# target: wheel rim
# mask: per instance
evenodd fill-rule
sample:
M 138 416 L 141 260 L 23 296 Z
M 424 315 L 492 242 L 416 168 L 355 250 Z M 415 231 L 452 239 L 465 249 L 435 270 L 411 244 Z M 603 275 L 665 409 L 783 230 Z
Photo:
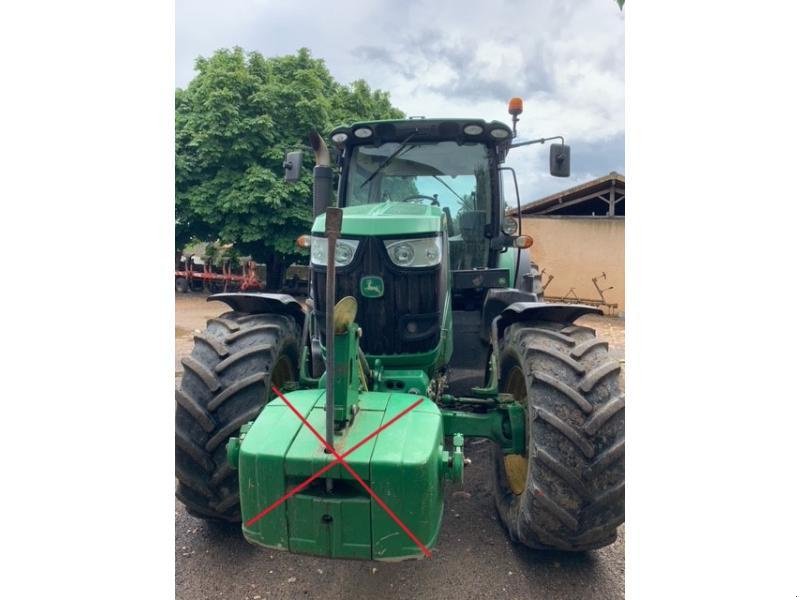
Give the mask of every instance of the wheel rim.
M 520 495 L 524 490 L 526 486 L 528 470 L 528 459 L 527 454 L 506 454 L 504 457 L 504 464 L 506 477 L 509 487 L 514 495 Z M 516 402 L 527 408 L 527 387 L 524 375 L 519 366 L 514 366 L 508 373 L 504 387 L 504 392 L 512 395 Z
M 293 371 L 291 361 L 288 356 L 282 354 L 272 371 L 270 382 L 270 386 L 268 398 L 272 399 L 276 396 L 272 390 L 273 386 L 279 389 L 289 381 L 293 380 Z

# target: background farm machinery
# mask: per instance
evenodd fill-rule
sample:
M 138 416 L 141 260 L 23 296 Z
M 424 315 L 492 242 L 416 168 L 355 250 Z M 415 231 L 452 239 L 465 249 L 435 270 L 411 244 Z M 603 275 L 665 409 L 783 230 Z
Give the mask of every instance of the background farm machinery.
M 219 292 L 238 291 L 243 292 L 265 290 L 266 266 L 253 261 L 250 257 L 240 257 L 230 245 L 224 246 L 213 244 L 195 244 L 176 254 L 175 269 L 175 287 L 177 292 L 185 293 L 191 291 Z
M 605 292 L 614 289 L 614 285 L 602 287 L 599 282 L 600 279 L 607 280 L 607 276 L 604 271 L 599 275 L 591 278 L 592 284 L 597 291 L 598 297 L 594 298 L 580 297 L 575 291 L 575 287 L 570 287 L 568 292 L 563 296 L 547 294 L 547 288 L 555 277 L 542 268 L 541 272 L 543 297 L 545 301 L 587 305 L 600 307 L 608 316 L 615 316 L 620 304 L 613 302 L 609 302 L 605 296 Z

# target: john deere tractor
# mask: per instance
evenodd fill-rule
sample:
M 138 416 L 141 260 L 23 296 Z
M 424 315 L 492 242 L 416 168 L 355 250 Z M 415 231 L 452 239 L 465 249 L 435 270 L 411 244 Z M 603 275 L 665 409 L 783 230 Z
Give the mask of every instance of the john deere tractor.
M 445 481 L 462 482 L 470 438 L 487 438 L 494 447 L 493 488 L 498 514 L 511 539 L 532 548 L 583 551 L 611 544 L 624 517 L 624 399 L 618 380 L 621 367 L 592 329 L 575 322 L 580 316 L 601 313 L 594 307 L 543 302 L 538 274 L 527 251 L 532 239 L 521 233 L 520 213 L 507 218 L 506 198 L 520 206 L 514 171 L 502 166 L 511 148 L 560 139 L 549 147 L 551 175 L 569 176 L 570 152 L 562 137 L 515 142 L 522 100 L 511 99 L 512 124 L 474 119 L 413 119 L 354 123 L 330 132 L 331 149 L 317 133 L 310 140 L 314 151 L 313 226 L 297 243 L 310 249 L 310 295 L 303 303 L 283 294 L 233 293 L 211 295 L 231 307 L 197 336 L 176 396 L 176 446 L 177 496 L 195 517 L 241 523 L 246 540 L 265 547 L 327 557 L 390 560 L 424 557 L 437 540 L 443 518 Z M 286 175 L 291 182 L 301 177 L 302 150 L 287 154 Z M 332 187 L 334 171 L 339 175 L 335 202 Z

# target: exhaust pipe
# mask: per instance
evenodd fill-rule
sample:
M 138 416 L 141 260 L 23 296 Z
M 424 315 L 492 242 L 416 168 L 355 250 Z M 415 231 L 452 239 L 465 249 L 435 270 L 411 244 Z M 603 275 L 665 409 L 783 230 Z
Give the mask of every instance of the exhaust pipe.
M 314 152 L 316 165 L 313 171 L 313 203 L 312 208 L 313 218 L 315 218 L 324 212 L 329 205 L 332 192 L 332 169 L 330 165 L 330 154 L 323 139 L 316 130 L 310 134 L 309 138 L 310 144 Z

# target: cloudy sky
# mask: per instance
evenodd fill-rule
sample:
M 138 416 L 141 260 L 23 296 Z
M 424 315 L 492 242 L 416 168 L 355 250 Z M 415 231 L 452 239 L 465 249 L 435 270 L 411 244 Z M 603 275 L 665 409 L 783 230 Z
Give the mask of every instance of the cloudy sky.
M 390 91 L 393 103 L 407 114 L 434 117 L 471 117 L 509 121 L 506 105 L 510 96 L 521 96 L 526 104 L 519 126 L 520 140 L 562 134 L 572 147 L 572 177 L 568 180 L 550 177 L 547 171 L 547 147 L 536 145 L 513 150 L 507 163 L 517 170 L 523 203 L 615 170 L 624 174 L 624 15 L 613 0 L 497 0 L 490 2 L 435 0 L 375 0 L 323 2 L 288 0 L 176 0 L 176 85 L 183 88 L 192 78 L 195 57 L 210 55 L 217 48 L 238 46 L 270 56 L 291 53 L 308 46 L 315 57 L 324 58 L 333 76 L 344 83 L 364 78 L 371 86 Z

